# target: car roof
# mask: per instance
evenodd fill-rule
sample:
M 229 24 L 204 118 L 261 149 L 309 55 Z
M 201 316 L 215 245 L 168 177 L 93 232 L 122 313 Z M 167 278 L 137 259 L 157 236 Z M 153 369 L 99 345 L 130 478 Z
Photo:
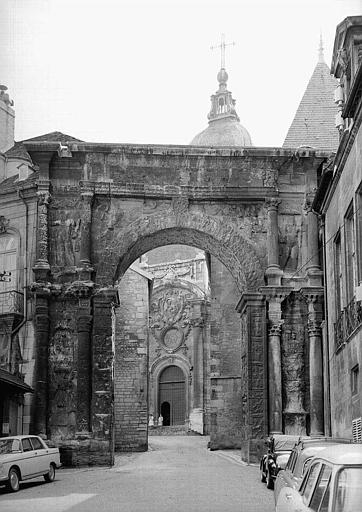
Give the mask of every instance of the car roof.
M 29 434 L 27 435 L 15 435 L 11 436 L 3 437 L 0 438 L 0 441 L 5 440 L 15 440 L 13 439 L 21 440 L 25 438 L 34 437 L 40 437 L 35 435 Z
M 316 457 L 316 458 L 325 460 L 334 464 L 339 465 L 348 465 L 350 464 L 357 465 L 357 464 L 362 466 L 362 444 L 352 444 L 348 446 L 344 444 L 340 444 L 324 448 Z

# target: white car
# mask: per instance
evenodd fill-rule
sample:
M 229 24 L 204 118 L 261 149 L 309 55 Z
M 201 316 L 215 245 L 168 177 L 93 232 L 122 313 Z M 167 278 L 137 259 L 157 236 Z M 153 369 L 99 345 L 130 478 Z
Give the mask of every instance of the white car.
M 15 492 L 19 490 L 20 482 L 29 479 L 41 476 L 48 482 L 52 482 L 55 478 L 55 470 L 61 466 L 60 459 L 59 448 L 49 448 L 39 436 L 23 435 L 0 438 L 0 484 L 6 484 L 10 491 Z

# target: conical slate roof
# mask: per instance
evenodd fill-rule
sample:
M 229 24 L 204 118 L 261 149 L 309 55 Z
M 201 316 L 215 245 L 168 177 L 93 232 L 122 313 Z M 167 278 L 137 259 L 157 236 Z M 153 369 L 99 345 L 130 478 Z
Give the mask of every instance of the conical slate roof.
M 330 74 L 330 69 L 324 61 L 322 54 L 315 68 L 286 137 L 282 148 L 296 148 L 300 146 L 310 146 L 317 149 L 332 150 L 337 150 L 339 139 L 338 131 L 335 126 L 335 116 L 337 113 L 337 107 L 334 102 L 334 91 L 338 84 L 337 80 Z

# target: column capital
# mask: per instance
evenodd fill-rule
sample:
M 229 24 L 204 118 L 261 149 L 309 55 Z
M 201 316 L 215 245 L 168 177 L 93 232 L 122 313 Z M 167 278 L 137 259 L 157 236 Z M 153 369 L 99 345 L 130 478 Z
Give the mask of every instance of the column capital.
M 108 303 L 114 306 L 118 307 L 120 304 L 119 298 L 118 289 L 117 287 L 108 287 L 106 288 L 101 288 L 96 290 L 93 296 L 93 300 L 100 302 Z
M 264 296 L 268 303 L 272 302 L 279 303 L 283 302 L 288 296 L 289 294 L 293 292 L 293 288 L 285 286 L 263 286 L 265 287 L 260 287 L 259 290 Z
M 280 320 L 278 321 L 270 324 L 268 331 L 268 336 L 279 336 L 280 338 L 281 334 L 282 326 L 284 322 L 284 320 Z
M 88 205 L 91 205 L 93 201 L 95 195 L 93 191 L 89 190 L 85 190 L 81 192 L 81 198 L 84 203 Z
M 307 303 L 308 305 L 311 304 L 323 303 L 324 293 L 324 288 L 322 287 L 304 287 L 300 289 L 300 293 L 301 295 Z
M 280 203 L 281 203 L 281 199 L 280 199 L 277 197 L 271 197 L 265 199 L 265 203 L 268 210 L 277 210 Z

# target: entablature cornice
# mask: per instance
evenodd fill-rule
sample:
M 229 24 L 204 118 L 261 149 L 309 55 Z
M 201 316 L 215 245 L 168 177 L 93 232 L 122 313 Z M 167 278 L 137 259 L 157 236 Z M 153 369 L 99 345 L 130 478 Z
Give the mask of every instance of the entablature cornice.
M 192 186 L 160 185 L 152 185 L 141 183 L 119 184 L 111 183 L 106 181 L 94 183 L 81 181 L 80 184 L 80 193 L 93 193 L 98 196 L 127 197 L 138 198 L 167 199 L 171 199 L 177 196 L 187 197 L 194 200 L 203 201 L 217 200 L 226 201 L 264 202 L 266 198 L 272 198 L 279 195 L 275 187 L 230 187 L 202 186 L 196 187 Z M 69 193 L 69 187 L 62 188 L 58 186 L 53 192 L 60 192 Z M 74 192 L 79 191 L 79 189 L 74 186 Z
M 191 156 L 210 157 L 248 158 L 252 157 L 269 158 L 275 160 L 288 161 L 291 157 L 298 156 L 298 159 L 305 158 L 325 158 L 327 151 L 308 148 L 296 148 L 289 149 L 278 147 L 250 147 L 246 148 L 224 147 L 208 147 L 185 145 L 166 145 L 144 144 L 125 144 L 103 143 L 75 142 L 70 142 L 67 145 L 71 155 L 78 153 L 106 153 L 134 155 L 178 157 Z M 34 153 L 34 157 L 43 152 L 58 153 L 59 149 L 59 142 L 31 141 L 24 141 L 27 151 Z

